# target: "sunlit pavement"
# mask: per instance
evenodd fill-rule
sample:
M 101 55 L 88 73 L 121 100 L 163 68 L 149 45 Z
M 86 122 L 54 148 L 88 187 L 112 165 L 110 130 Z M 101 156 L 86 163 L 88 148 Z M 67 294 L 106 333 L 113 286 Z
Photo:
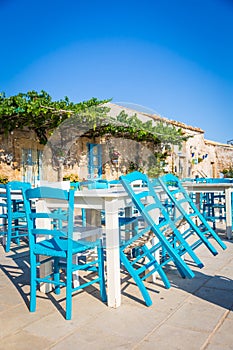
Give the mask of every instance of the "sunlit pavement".
M 137 287 L 122 273 L 122 305 L 117 309 L 108 308 L 106 304 L 101 301 L 97 287 L 93 286 L 87 290 L 79 292 L 73 298 L 73 317 L 71 321 L 66 321 L 64 317 L 64 290 L 60 296 L 56 296 L 52 293 L 47 295 L 38 292 L 36 313 L 30 313 L 28 309 L 29 294 L 29 260 L 27 248 L 14 246 L 11 252 L 6 254 L 1 244 L 0 248 L 0 349 L 4 350 L 11 349 L 35 350 L 40 349 L 162 349 L 208 349 L 221 350 L 233 349 L 233 241 L 224 240 L 228 248 L 224 251 L 214 243 L 219 253 L 215 258 L 203 245 L 196 252 L 205 265 L 201 270 L 190 264 L 196 276 L 192 280 L 183 279 L 179 276 L 176 270 L 172 268 L 166 270 L 172 285 L 171 289 L 166 290 L 158 278 L 157 284 L 147 283 L 153 302 L 151 307 L 146 307 Z M 224 239 L 224 230 L 219 230 L 219 235 Z

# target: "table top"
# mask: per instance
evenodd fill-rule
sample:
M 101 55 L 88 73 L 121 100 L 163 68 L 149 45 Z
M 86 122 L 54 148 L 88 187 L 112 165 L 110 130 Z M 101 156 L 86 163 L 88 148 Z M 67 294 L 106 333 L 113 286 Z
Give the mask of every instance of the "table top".
M 111 189 L 91 189 L 79 190 L 75 192 L 75 197 L 95 197 L 110 198 L 114 198 L 125 197 L 129 195 L 127 193 L 123 188 L 119 189 L 109 188 Z
M 194 190 L 195 191 L 207 192 L 216 191 L 224 191 L 227 189 L 232 188 L 233 190 L 233 183 L 201 183 L 189 182 L 185 183 L 186 182 L 182 183 L 183 187 L 188 189 L 190 191 Z

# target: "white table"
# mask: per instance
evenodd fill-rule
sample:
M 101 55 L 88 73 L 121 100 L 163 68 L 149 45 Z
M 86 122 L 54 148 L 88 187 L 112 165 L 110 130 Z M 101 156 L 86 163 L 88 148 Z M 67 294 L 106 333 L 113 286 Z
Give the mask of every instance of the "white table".
M 211 192 L 224 192 L 225 194 L 226 216 L 226 235 L 228 239 L 232 239 L 232 202 L 231 198 L 233 190 L 233 183 L 188 183 L 184 183 L 186 182 L 182 183 L 183 187 L 189 191 L 190 192 L 200 193 Z
M 108 306 L 116 308 L 121 305 L 121 292 L 120 269 L 119 242 L 119 226 L 118 213 L 120 208 L 130 207 L 132 203 L 127 194 L 124 190 L 116 189 L 103 189 L 83 190 L 75 192 L 75 207 L 78 208 L 102 210 L 105 210 L 105 217 L 106 225 L 105 229 L 106 233 L 106 247 L 107 269 L 107 284 Z

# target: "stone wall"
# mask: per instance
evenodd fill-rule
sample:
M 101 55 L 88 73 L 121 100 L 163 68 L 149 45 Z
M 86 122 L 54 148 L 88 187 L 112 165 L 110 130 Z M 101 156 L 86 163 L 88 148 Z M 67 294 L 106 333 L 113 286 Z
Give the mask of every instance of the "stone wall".
M 58 167 L 51 152 L 38 142 L 34 132 L 27 130 L 18 130 L 6 135 L 0 134 L 0 176 L 8 176 L 9 180 L 21 180 L 25 171 L 22 160 L 22 150 L 30 149 L 36 151 L 44 151 L 43 162 L 43 180 L 56 181 L 64 175 L 74 174 L 78 175 L 80 180 L 88 179 L 88 154 L 87 143 L 93 143 L 102 144 L 102 162 L 103 178 L 111 179 L 115 179 L 129 170 L 130 165 L 134 164 L 144 169 L 148 168 L 148 159 L 153 158 L 152 153 L 146 142 L 140 143 L 130 140 L 105 137 L 93 139 L 85 137 L 80 137 L 72 143 L 65 156 L 65 158 Z M 233 146 L 210 141 L 204 139 L 204 131 L 198 128 L 192 127 L 179 122 L 171 121 L 172 125 L 183 129 L 184 134 L 191 136 L 183 145 L 180 150 L 176 145 L 172 147 L 170 154 L 167 158 L 166 171 L 175 173 L 178 177 L 220 177 L 223 169 L 233 167 Z M 119 154 L 117 159 L 114 159 L 111 154 L 111 150 L 117 150 Z M 119 114 L 123 108 L 115 105 L 114 110 L 114 114 Z M 142 116 L 146 121 L 150 116 L 156 123 L 157 117 L 143 114 Z M 125 113 L 129 113 L 128 108 Z M 131 111 L 132 114 L 137 111 Z M 162 117 L 158 117 L 160 121 Z
M 214 160 L 214 164 L 216 168 L 217 177 L 219 177 L 224 169 L 226 169 L 233 168 L 233 146 L 231 145 L 218 143 L 213 141 L 205 140 L 205 142 L 207 146 L 211 153 L 215 155 Z M 212 165 L 213 167 L 213 162 Z
M 200 129 L 200 128 L 187 125 L 178 121 L 168 119 L 157 115 L 140 112 L 129 108 L 109 103 L 107 104 L 111 109 L 110 113 L 112 116 L 116 116 L 123 110 L 129 115 L 133 115 L 136 113 L 138 118 L 144 122 L 151 119 L 155 122 L 163 122 L 169 125 L 182 129 L 185 135 L 192 136 L 185 142 L 180 150 L 177 146 L 173 146 L 170 154 L 167 158 L 167 162 L 166 171 L 175 173 L 178 177 L 221 177 L 222 170 L 233 166 L 233 145 L 223 144 L 212 141 L 205 140 L 204 135 L 204 130 Z
M 22 131 L 18 130 L 5 135 L 6 134 L 0 134 L 0 176 L 7 176 L 11 180 L 22 180 L 22 149 L 42 150 L 43 146 L 39 144 L 39 143 L 34 132 L 27 130 Z

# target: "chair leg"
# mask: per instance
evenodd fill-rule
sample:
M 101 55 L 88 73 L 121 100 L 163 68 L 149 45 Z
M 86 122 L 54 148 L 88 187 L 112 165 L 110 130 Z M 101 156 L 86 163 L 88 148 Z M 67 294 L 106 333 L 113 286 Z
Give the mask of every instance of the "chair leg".
M 154 268 L 155 266 L 157 270 L 157 271 L 161 278 L 166 288 L 169 289 L 170 287 L 170 283 L 164 271 L 163 270 L 162 266 L 157 262 L 155 258 L 150 252 L 150 251 L 146 245 L 141 249 L 146 253 L 147 258 L 151 261 L 153 261 Z
M 19 220 L 17 220 L 19 219 L 15 220 L 15 225 L 17 228 L 15 231 L 15 240 L 18 246 L 19 244 L 20 246 L 20 241 L 19 234 L 20 232 L 18 226 L 19 228 Z
M 135 270 L 134 269 L 129 262 L 127 258 L 124 253 L 125 252 L 120 251 L 120 257 L 125 267 L 128 271 L 138 286 L 141 293 L 147 306 L 151 306 L 152 305 L 152 301 L 148 292 L 142 281 Z
M 12 224 L 11 220 L 8 220 L 8 227 L 7 231 L 6 246 L 6 252 L 9 252 L 10 250 L 11 241 L 12 237 Z
M 37 267 L 36 258 L 35 254 L 31 253 L 31 275 L 30 292 L 30 312 L 35 312 L 36 308 L 36 288 L 37 284 L 36 279 L 37 270 L 36 265 Z
M 66 277 L 66 320 L 71 320 L 72 314 L 72 259 L 71 262 L 67 262 Z
M 201 261 L 198 257 L 190 247 L 182 236 L 183 235 L 180 235 L 176 238 L 181 241 L 181 243 L 185 250 L 197 265 L 200 268 L 204 267 L 203 263 Z
M 106 302 L 107 300 L 106 287 L 105 283 L 104 268 L 104 260 L 103 249 L 100 245 L 97 249 L 98 255 L 98 270 L 100 282 L 100 295 L 103 302 Z
M 59 258 L 54 258 L 54 281 L 57 283 L 53 286 L 55 286 L 55 294 L 60 294 L 60 286 L 59 281 L 60 283 L 59 263 Z

